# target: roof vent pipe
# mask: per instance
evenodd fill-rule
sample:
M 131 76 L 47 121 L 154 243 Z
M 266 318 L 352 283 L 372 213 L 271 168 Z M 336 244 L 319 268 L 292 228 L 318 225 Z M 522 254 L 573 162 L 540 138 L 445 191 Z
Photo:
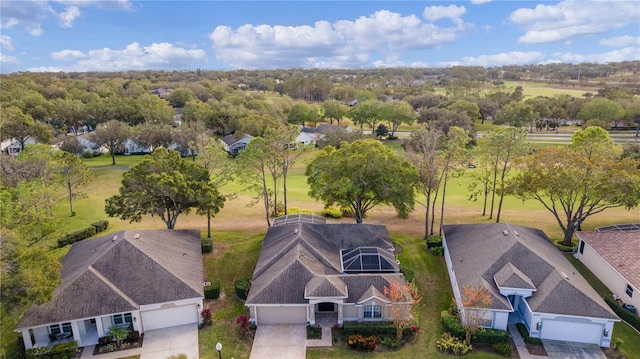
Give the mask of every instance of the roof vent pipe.
M 503 235 L 506 236 L 510 233 L 505 229 L 505 230 L 502 231 Z

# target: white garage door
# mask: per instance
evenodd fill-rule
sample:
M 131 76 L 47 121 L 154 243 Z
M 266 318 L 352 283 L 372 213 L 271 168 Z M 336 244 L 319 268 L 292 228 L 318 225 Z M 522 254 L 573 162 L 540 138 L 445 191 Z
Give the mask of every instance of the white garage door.
M 547 339 L 598 344 L 603 333 L 603 325 L 580 322 L 575 322 L 564 320 L 542 320 L 541 339 Z
M 272 324 L 307 324 L 307 307 L 301 306 L 292 306 L 290 307 L 257 307 L 257 325 Z
M 198 322 L 198 313 L 196 305 L 186 305 L 163 309 L 141 312 L 144 331 L 169 327 Z

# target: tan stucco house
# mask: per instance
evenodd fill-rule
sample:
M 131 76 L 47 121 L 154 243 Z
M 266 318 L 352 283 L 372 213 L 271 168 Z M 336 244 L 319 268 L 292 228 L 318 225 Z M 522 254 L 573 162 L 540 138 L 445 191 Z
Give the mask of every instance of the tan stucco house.
M 640 225 L 637 225 L 630 230 L 610 230 L 582 232 L 576 232 L 577 236 L 580 240 L 576 257 L 600 279 L 622 303 L 635 307 L 637 315 L 640 308 Z
M 325 218 L 306 215 L 290 215 L 277 218 L 266 233 L 245 305 L 250 309 L 250 320 L 257 325 L 268 324 L 306 324 L 315 325 L 317 314 L 331 315 L 340 326 L 346 321 L 382 321 L 391 319 L 389 308 L 393 305 L 406 305 L 410 303 L 393 303 L 384 294 L 384 289 L 393 281 L 406 285 L 404 276 L 400 271 L 393 244 L 385 227 L 381 225 L 359 224 L 326 224 Z
M 442 225 L 444 254 L 456 303 L 462 316 L 468 311 L 483 314 L 483 327 L 506 330 L 509 323 L 524 323 L 531 337 L 572 342 L 593 343 L 605 348 L 610 345 L 614 323 L 620 320 L 599 295 L 555 246 L 541 230 L 506 223 L 484 224 Z M 485 288 L 492 300 L 488 308 L 464 308 L 461 290 L 466 285 Z
M 142 231 L 124 231 L 75 243 L 62 261 L 61 284 L 54 290 L 52 300 L 41 305 L 33 304 L 20 321 L 16 329 L 22 335 L 26 349 L 52 345 L 62 341 L 75 340 L 80 347 L 98 344 L 98 337 L 104 337 L 112 326 L 130 326 L 141 333 L 151 330 L 187 324 L 198 324 L 201 320 L 200 314 L 204 299 L 203 272 L 200 235 L 198 230 L 146 230 Z

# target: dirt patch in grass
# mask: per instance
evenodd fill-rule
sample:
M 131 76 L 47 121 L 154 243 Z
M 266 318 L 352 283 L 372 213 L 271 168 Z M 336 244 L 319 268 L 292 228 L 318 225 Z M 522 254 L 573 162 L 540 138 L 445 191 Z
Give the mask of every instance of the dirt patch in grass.
M 619 350 L 615 348 L 609 347 L 610 348 L 603 349 L 603 352 L 608 359 L 626 359 L 626 356 L 622 354 Z

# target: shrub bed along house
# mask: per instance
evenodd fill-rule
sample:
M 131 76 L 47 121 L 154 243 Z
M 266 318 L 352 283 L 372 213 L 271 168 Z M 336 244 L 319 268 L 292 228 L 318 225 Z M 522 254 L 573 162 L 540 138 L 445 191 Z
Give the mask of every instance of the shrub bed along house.
M 355 334 L 357 335 L 350 335 L 348 338 L 347 343 L 350 348 L 366 351 L 373 351 L 375 348 L 377 343 L 377 339 L 375 336 L 371 336 L 365 337 L 361 335 Z
M 60 343 L 56 344 L 51 347 L 42 347 L 34 348 L 26 350 L 25 355 L 27 359 L 55 359 L 66 358 L 68 359 L 77 358 L 81 352 L 77 345 L 77 342 L 73 341 L 69 342 Z
M 440 247 L 444 246 L 443 245 L 441 236 L 431 235 L 433 236 L 428 236 L 427 241 L 426 239 L 427 244 L 427 248 Z
M 486 344 L 507 343 L 509 339 L 509 335 L 506 331 L 494 329 L 480 328 L 473 333 L 471 339 L 471 344 Z M 456 315 L 452 314 L 448 311 L 442 311 L 441 315 L 445 331 L 450 333 L 453 336 L 463 340 L 465 339 L 466 332 L 459 319 Z
M 528 331 L 526 327 L 523 323 L 517 323 L 516 326 L 525 343 L 534 344 L 542 344 L 542 341 L 539 339 L 530 337 Z
M 604 297 L 605 302 L 610 306 L 619 317 L 628 323 L 637 330 L 640 331 L 640 317 L 623 308 L 621 304 L 615 299 L 614 299 L 612 295 L 607 295 L 609 296 Z

